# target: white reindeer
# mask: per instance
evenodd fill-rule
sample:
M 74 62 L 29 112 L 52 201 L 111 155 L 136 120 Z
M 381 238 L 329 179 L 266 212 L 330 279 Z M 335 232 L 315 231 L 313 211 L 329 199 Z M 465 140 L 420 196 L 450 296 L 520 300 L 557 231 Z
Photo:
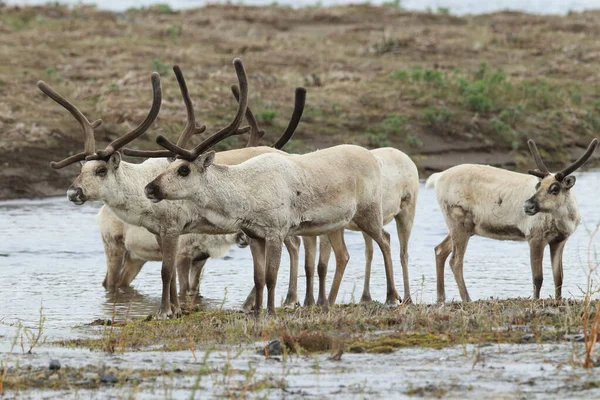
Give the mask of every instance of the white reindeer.
M 170 162 L 167 158 L 152 159 L 140 164 L 133 164 L 121 161 L 119 149 L 144 133 L 155 119 L 160 106 L 161 94 L 158 74 L 153 74 L 154 101 L 151 111 L 146 119 L 138 128 L 109 144 L 105 150 L 96 151 L 93 131 L 102 121 L 90 123 L 78 109 L 42 82 L 38 83 L 39 88 L 47 95 L 67 109 L 78 121 L 82 127 L 85 140 L 84 151 L 59 162 L 50 164 L 54 168 L 61 168 L 74 162 L 86 159 L 78 176 L 68 191 L 69 200 L 79 205 L 89 200 L 102 200 L 120 219 L 129 224 L 143 227 L 156 235 L 159 241 L 163 258 L 161 273 L 163 283 L 160 309 L 155 317 L 163 319 L 181 315 L 181 310 L 178 300 L 174 275 L 179 235 L 188 233 L 231 234 L 239 231 L 228 231 L 212 225 L 195 217 L 194 206 L 191 202 L 183 201 L 155 204 L 148 200 L 144 194 L 144 185 L 166 169 Z M 215 138 L 222 139 L 232 135 L 247 132 L 247 129 L 238 129 L 244 114 L 247 101 L 247 79 L 241 60 L 235 59 L 234 63 L 241 90 L 241 98 L 236 115 L 231 123 L 200 144 L 197 148 L 210 148 L 215 142 Z M 205 127 L 196 125 L 193 109 L 181 71 L 174 66 L 175 72 L 186 104 L 188 121 L 181 136 L 180 141 L 187 135 L 203 131 Z M 278 150 L 266 147 L 251 148 L 221 152 L 216 156 L 224 163 L 238 163 L 258 155 Z M 285 143 L 292 135 L 300 119 L 304 101 L 304 91 L 297 91 L 296 106 L 290 123 L 278 143 Z M 129 155 L 140 155 L 140 151 L 129 151 Z
M 571 191 L 576 179 L 570 174 L 583 165 L 592 154 L 598 144 L 598 140 L 594 139 L 584 154 L 575 162 L 556 174 L 551 174 L 544 164 L 534 142 L 530 139 L 528 143 L 537 165 L 537 170 L 529 171 L 532 176 L 483 165 L 463 164 L 433 175 L 427 180 L 426 187 L 435 187 L 438 201 L 449 231 L 447 237 L 435 248 L 437 281 L 437 302 L 445 302 L 444 267 L 447 257 L 452 253 L 450 264 L 463 301 L 470 301 L 463 275 L 463 259 L 469 239 L 473 234 L 499 240 L 528 241 L 530 249 L 530 258 L 533 278 L 534 298 L 538 300 L 543 280 L 543 254 L 546 244 L 550 245 L 551 259 L 555 288 L 555 297 L 560 300 L 563 277 L 562 255 L 566 241 L 578 226 L 580 219 L 576 198 Z
M 382 176 L 382 204 L 383 220 L 384 226 L 395 219 L 400 246 L 400 258 L 402 267 L 404 288 L 404 295 L 403 302 L 410 302 L 410 292 L 408 266 L 408 244 L 414 220 L 419 186 L 418 169 L 412 160 L 405 153 L 393 148 L 378 148 L 370 151 L 380 161 Z M 316 237 L 311 238 L 304 238 L 305 250 L 305 270 L 307 279 L 306 283 L 307 287 L 304 305 L 314 305 L 313 293 L 316 246 Z M 321 237 L 318 266 L 319 282 L 319 294 L 317 304 L 324 305 L 327 300 L 325 293 L 327 266 L 331 250 L 329 242 L 326 237 Z M 363 292 L 361 298 L 361 302 L 371 301 L 370 286 L 371 267 L 373 255 L 373 240 L 363 232 L 363 236 L 365 243 L 365 254 L 366 262 Z M 336 275 L 329 297 L 329 305 L 333 305 L 340 285 L 341 276 Z M 351 223 L 345 228 L 355 231 L 361 231 L 356 224 Z
M 268 290 L 268 311 L 275 314 L 275 290 L 283 240 L 289 236 L 301 236 L 328 235 L 336 257 L 336 274 L 346 266 L 349 256 L 344 242 L 343 229 L 351 222 L 377 242 L 384 256 L 387 281 L 387 303 L 397 303 L 398 295 L 395 288 L 389 241 L 383 230 L 381 187 L 381 168 L 376 157 L 366 149 L 351 145 L 342 145 L 303 155 L 289 155 L 277 153 L 264 154 L 235 166 L 219 164 L 213 152 L 202 153 L 202 149 L 185 150 L 159 135 L 156 142 L 180 157 L 144 188 L 147 196 L 151 201 L 191 199 L 197 206 L 195 218 L 209 223 L 223 230 L 241 230 L 260 245 L 259 253 L 254 256 L 262 262 L 255 262 L 254 277 L 256 292 L 255 312 L 259 312 L 262 305 L 264 285 Z
M 419 184 L 417 167 L 407 155 L 394 148 L 381 148 L 370 151 L 377 157 L 380 162 L 382 170 L 383 209 L 384 225 L 395 219 L 401 248 L 401 262 L 403 271 L 404 291 L 404 301 L 410 302 L 410 293 L 408 273 L 408 242 L 414 220 Z M 331 252 L 331 246 L 327 237 L 322 235 L 320 245 L 320 252 L 318 268 L 319 276 L 319 294 L 317 305 L 323 306 L 334 305 L 341 282 L 343 271 L 339 271 L 336 275 L 328 298 L 326 294 L 326 280 L 327 266 Z M 306 292 L 304 306 L 311 306 L 315 304 L 314 295 L 314 277 L 317 236 L 304 236 L 303 239 L 305 251 Z M 370 286 L 371 265 L 373 254 L 373 240 L 364 233 L 366 261 L 364 287 L 361 301 L 371 301 Z M 298 269 L 293 262 L 290 269 L 290 277 L 287 295 L 283 305 L 288 307 L 297 303 L 297 287 Z M 252 133 L 259 133 L 252 136 L 261 137 L 264 132 L 259 129 L 256 119 L 249 105 L 246 109 L 246 117 Z M 256 300 L 250 295 L 246 301 L 245 308 L 250 309 L 250 303 Z M 350 223 L 347 229 L 361 231 L 354 223 Z M 239 94 L 234 92 L 234 96 L 239 99 Z
M 107 260 L 107 272 L 102 286 L 110 290 L 116 290 L 130 285 L 147 261 L 162 261 L 162 255 L 159 244 L 154 235 L 144 228 L 128 224 L 120 220 L 107 206 L 103 206 L 96 217 L 99 226 Z M 176 264 L 179 281 L 180 294 L 187 294 L 198 295 L 200 279 L 204 266 L 208 258 L 219 258 L 225 256 L 231 246 L 235 244 L 242 248 L 247 246 L 246 236 L 242 232 L 230 235 L 208 235 L 194 234 L 182 235 L 179 242 L 179 247 Z

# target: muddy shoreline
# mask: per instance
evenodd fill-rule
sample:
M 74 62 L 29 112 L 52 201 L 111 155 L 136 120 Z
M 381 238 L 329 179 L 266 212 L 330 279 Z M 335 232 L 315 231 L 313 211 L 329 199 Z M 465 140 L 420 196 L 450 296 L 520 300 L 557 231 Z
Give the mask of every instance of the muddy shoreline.
M 423 175 L 465 162 L 489 164 L 524 171 L 531 165 L 525 140 L 535 138 L 547 158 L 559 166 L 575 156 L 593 137 L 600 134 L 600 104 L 596 98 L 600 85 L 600 57 L 596 47 L 600 37 L 600 10 L 557 16 L 543 16 L 512 12 L 460 17 L 439 13 L 409 12 L 386 6 L 309 7 L 297 9 L 279 6 L 258 7 L 226 5 L 213 5 L 181 12 L 159 7 L 115 13 L 84 6 L 2 7 L 0 15 L 0 42 L 6 62 L 0 68 L 0 150 L 4 154 L 0 174 L 0 199 L 40 197 L 62 195 L 79 170 L 74 166 L 55 172 L 48 163 L 79 151 L 82 145 L 80 129 L 68 113 L 37 90 L 34 83 L 41 78 L 80 107 L 89 119 L 103 118 L 104 122 L 95 132 L 99 147 L 134 128 L 143 118 L 149 106 L 149 72 L 161 73 L 164 96 L 161 114 L 150 131 L 131 145 L 146 149 L 157 148 L 154 139 L 159 133 L 175 138 L 184 126 L 185 113 L 170 66 L 180 64 L 186 76 L 199 120 L 210 128 L 223 125 L 235 107 L 228 88 L 235 80 L 230 63 L 234 57 L 243 57 L 250 79 L 250 102 L 266 134 L 262 143 L 272 143 L 285 126 L 291 113 L 293 88 L 302 85 L 308 89 L 307 107 L 295 137 L 285 150 L 303 152 L 343 143 L 354 143 L 371 148 L 393 146 L 409 154 L 418 165 Z M 217 150 L 244 147 L 246 138 L 232 138 Z

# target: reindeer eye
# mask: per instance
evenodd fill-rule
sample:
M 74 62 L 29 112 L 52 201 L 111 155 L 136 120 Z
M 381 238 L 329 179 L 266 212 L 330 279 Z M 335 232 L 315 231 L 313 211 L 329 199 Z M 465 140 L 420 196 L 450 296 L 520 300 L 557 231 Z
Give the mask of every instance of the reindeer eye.
M 535 187 L 536 191 L 537 190 L 540 188 L 541 184 L 541 182 L 538 182 Z
M 558 184 L 554 183 L 548 189 L 548 193 L 550 194 L 557 195 L 560 191 L 560 187 Z
M 102 177 L 106 176 L 107 172 L 107 168 L 105 167 L 99 167 L 96 171 L 96 175 Z
M 188 176 L 190 172 L 190 168 L 186 165 L 182 165 L 184 166 L 179 167 L 177 171 L 177 174 L 182 177 L 184 177 Z

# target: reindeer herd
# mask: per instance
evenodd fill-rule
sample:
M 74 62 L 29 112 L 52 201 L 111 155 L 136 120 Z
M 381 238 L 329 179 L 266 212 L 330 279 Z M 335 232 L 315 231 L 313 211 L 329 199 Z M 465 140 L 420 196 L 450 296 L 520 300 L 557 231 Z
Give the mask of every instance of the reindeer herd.
M 181 316 L 176 280 L 177 274 L 180 294 L 198 294 L 200 276 L 207 259 L 223 256 L 232 245 L 249 246 L 253 257 L 254 286 L 244 305 L 245 310 L 260 313 L 266 285 L 268 313 L 275 313 L 275 291 L 283 244 L 290 254 L 290 273 L 288 293 L 283 305 L 292 306 L 298 302 L 297 287 L 299 247 L 302 241 L 305 251 L 306 295 L 303 305 L 334 305 L 349 257 L 344 240 L 344 229 L 359 231 L 364 235 L 366 262 L 362 301 L 371 301 L 369 285 L 374 241 L 383 255 L 387 283 L 386 304 L 397 304 L 399 297 L 395 285 L 389 235 L 383 226 L 395 219 L 399 241 L 403 283 L 403 302 L 411 302 L 408 266 L 408 244 L 414 220 L 419 186 L 418 169 L 407 155 L 394 148 L 368 150 L 359 146 L 344 144 L 301 155 L 289 154 L 281 150 L 293 135 L 300 121 L 305 103 L 306 89 L 296 88 L 294 110 L 287 128 L 272 147 L 258 146 L 263 134 L 248 104 L 248 80 L 241 59 L 233 62 L 239 86 L 232 86 L 232 93 L 237 101 L 237 110 L 230 123 L 191 149 L 187 146 L 192 137 L 206 131 L 206 126 L 197 124 L 194 108 L 181 70 L 175 65 L 174 70 L 187 112 L 187 123 L 176 144 L 159 135 L 156 141 L 164 150 L 142 151 L 124 147 L 145 133 L 159 115 L 162 96 L 159 74 L 152 73 L 153 102 L 148 115 L 138 127 L 113 141 L 103 150 L 96 150 L 94 131 L 103 121 L 89 122 L 80 110 L 42 81 L 37 84 L 40 90 L 71 113 L 81 126 L 84 139 L 84 151 L 52 164 L 56 170 L 80 161 L 82 170 L 67 192 L 69 201 L 79 205 L 91 200 L 105 203 L 97 215 L 107 260 L 105 287 L 111 291 L 129 285 L 147 261 L 161 261 L 162 294 L 157 319 Z M 426 187 L 434 187 L 449 233 L 435 249 L 438 302 L 445 302 L 444 267 L 448 256 L 463 301 L 470 300 L 463 277 L 463 261 L 469 238 L 475 235 L 501 240 L 528 241 L 530 248 L 534 298 L 539 298 L 542 281 L 542 259 L 545 246 L 549 244 L 556 295 L 560 299 L 563 275 L 562 254 L 567 239 L 577 228 L 580 218 L 576 201 L 570 190 L 576 182 L 572 173 L 588 160 L 599 143 L 595 138 L 584 154 L 573 164 L 554 175 L 547 169 L 533 141 L 528 143 L 538 168 L 529 172 L 532 176 L 481 165 L 460 165 L 433 175 L 427 180 Z M 215 153 L 210 148 L 227 137 L 249 133 L 248 147 Z M 326 294 L 326 275 L 331 249 L 335 255 L 336 270 L 330 291 Z M 122 161 L 120 151 L 129 156 L 148 158 L 143 163 L 137 164 Z M 319 278 L 318 299 L 314 301 L 314 278 L 316 264 Z M 249 126 L 239 128 L 245 116 Z M 317 236 L 320 241 L 317 263 Z

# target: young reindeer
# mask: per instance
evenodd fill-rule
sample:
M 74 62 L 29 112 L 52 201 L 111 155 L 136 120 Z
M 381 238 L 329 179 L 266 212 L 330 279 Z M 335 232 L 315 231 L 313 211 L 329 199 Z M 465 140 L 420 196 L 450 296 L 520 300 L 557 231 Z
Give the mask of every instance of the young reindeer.
M 81 172 L 68 191 L 69 199 L 76 204 L 82 204 L 89 200 L 101 200 L 124 222 L 145 228 L 157 236 L 160 243 L 163 260 L 161 272 L 163 284 L 162 288 L 161 305 L 156 317 L 162 319 L 180 315 L 181 311 L 177 297 L 174 270 L 179 236 L 188 233 L 231 234 L 239 231 L 228 231 L 220 230 L 206 224 L 194 217 L 195 206 L 190 202 L 183 201 L 155 204 L 148 200 L 144 194 L 144 185 L 166 169 L 170 161 L 165 158 L 148 160 L 141 164 L 123 163 L 117 150 L 143 133 L 150 125 L 146 124 L 132 134 L 125 135 L 109 145 L 106 150 L 95 152 L 93 130 L 98 124 L 90 124 L 80 111 L 42 83 L 40 88 L 47 94 L 69 110 L 80 122 L 83 128 L 87 147 L 84 152 L 55 164 L 62 166 L 84 158 L 88 160 L 82 167 Z M 247 129 L 238 129 L 243 117 L 247 100 L 247 79 L 241 60 L 235 59 L 234 64 L 240 85 L 242 98 L 233 121 L 215 134 L 221 139 L 247 131 Z M 218 153 L 218 157 L 228 162 L 240 162 L 263 153 L 276 150 L 266 147 L 257 147 Z M 204 128 L 196 125 L 192 104 L 183 81 L 183 76 L 178 77 L 188 112 L 188 121 L 180 138 Z M 284 135 L 291 137 L 298 121 L 294 122 L 293 117 Z M 211 137 L 201 143 L 200 147 L 210 148 L 214 143 Z M 155 95 L 160 92 L 160 86 L 156 75 Z M 128 154 L 137 155 L 142 152 L 133 151 Z M 160 95 L 155 103 L 160 104 Z
M 97 219 L 107 259 L 107 272 L 102 286 L 110 290 L 116 290 L 120 288 L 129 286 L 141 270 L 145 263 L 149 261 L 162 261 L 162 256 L 159 244 L 155 236 L 143 227 L 128 224 L 120 220 L 107 206 L 103 206 L 97 215 Z M 200 279 L 203 268 L 208 258 L 219 258 L 224 256 L 232 245 L 236 244 L 243 249 L 248 243 L 244 234 L 240 232 L 232 235 L 212 235 L 192 234 L 184 235 L 180 238 L 176 264 L 179 281 L 180 294 L 187 294 L 198 295 Z
M 450 263 L 463 301 L 470 301 L 463 275 L 463 261 L 469 238 L 475 235 L 501 240 L 527 241 L 530 248 L 530 257 L 533 280 L 534 298 L 539 299 L 543 278 L 543 254 L 545 246 L 549 243 L 556 299 L 560 299 L 563 279 L 562 255 L 566 241 L 578 226 L 580 218 L 576 199 L 570 190 L 575 183 L 575 177 L 570 175 L 587 161 L 598 145 L 598 139 L 594 139 L 580 158 L 575 162 L 556 174 L 551 174 L 544 164 L 533 139 L 527 142 L 538 169 L 529 172 L 530 176 L 488 166 L 464 164 L 433 175 L 427 180 L 426 187 L 435 187 L 438 201 L 449 230 L 448 236 L 435 248 L 437 277 L 437 302 L 445 302 L 444 265 L 447 258 L 452 252 Z
M 310 236 L 327 234 L 336 255 L 336 272 L 345 268 L 349 257 L 344 241 L 343 228 L 352 222 L 377 242 L 384 256 L 387 281 L 387 303 L 397 303 L 398 295 L 395 288 L 389 241 L 384 234 L 381 191 L 381 170 L 378 160 L 366 149 L 351 145 L 342 145 L 303 155 L 289 155 L 277 153 L 264 154 L 235 166 L 218 164 L 212 151 L 203 154 L 200 147 L 188 152 L 160 135 L 156 142 L 176 154 L 179 158 L 145 188 L 146 196 L 153 201 L 191 199 L 197 206 L 197 217 L 223 229 L 240 230 L 259 244 L 258 261 L 254 265 L 254 276 L 256 292 L 255 313 L 260 313 L 265 283 L 268 290 L 268 312 L 275 314 L 275 290 L 283 240 L 289 236 Z

